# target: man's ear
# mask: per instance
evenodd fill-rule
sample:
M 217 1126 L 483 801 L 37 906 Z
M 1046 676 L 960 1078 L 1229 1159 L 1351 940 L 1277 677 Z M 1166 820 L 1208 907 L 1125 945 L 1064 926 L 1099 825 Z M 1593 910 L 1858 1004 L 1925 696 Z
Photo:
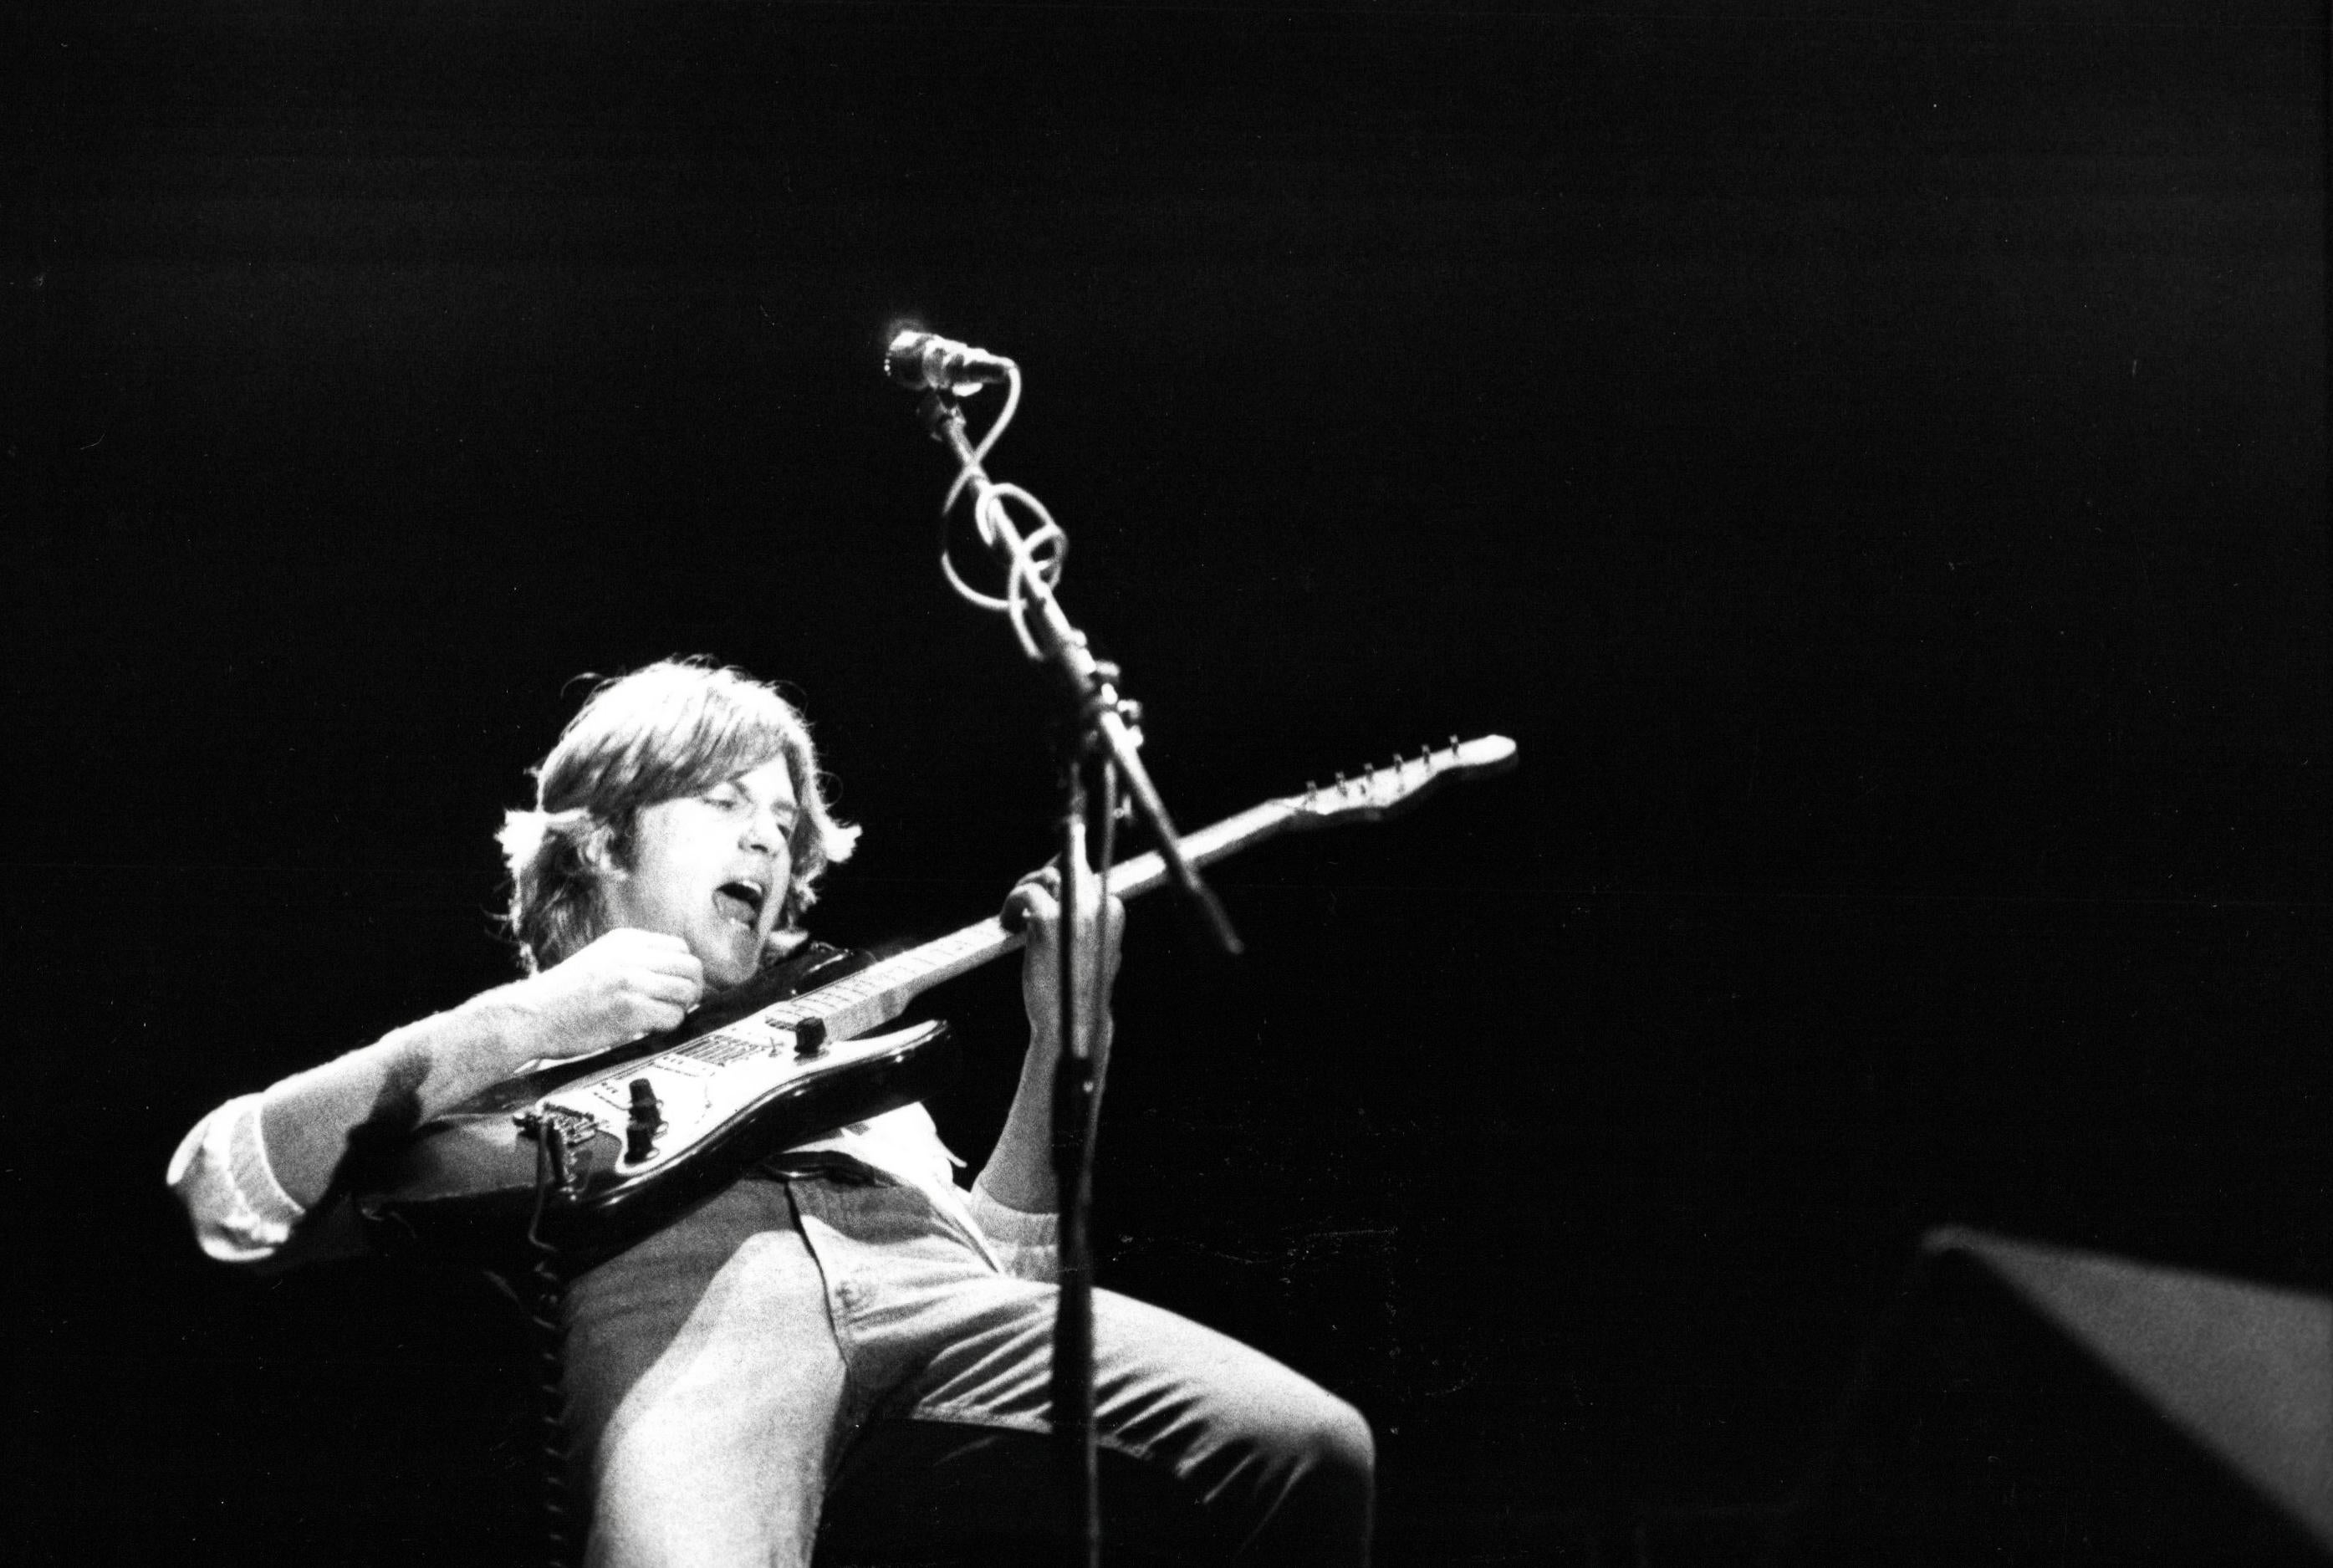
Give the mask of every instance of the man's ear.
M 595 822 L 587 833 L 576 842 L 577 855 L 588 870 L 604 883 L 625 880 L 629 873 L 619 861 L 613 849 L 614 830 L 608 824 Z

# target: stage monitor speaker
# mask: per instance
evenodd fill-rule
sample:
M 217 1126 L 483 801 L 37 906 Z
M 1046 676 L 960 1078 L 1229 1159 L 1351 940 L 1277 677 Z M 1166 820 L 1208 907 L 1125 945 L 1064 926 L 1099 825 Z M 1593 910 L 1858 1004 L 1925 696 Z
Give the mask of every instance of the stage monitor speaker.
M 2333 1300 L 1950 1227 L 1925 1237 L 1907 1292 L 1862 1363 L 1837 1429 L 1779 1541 L 1774 1560 L 1786 1564 L 1975 1563 L 2055 1568 L 2108 1563 L 2321 1564 L 2333 1561 Z

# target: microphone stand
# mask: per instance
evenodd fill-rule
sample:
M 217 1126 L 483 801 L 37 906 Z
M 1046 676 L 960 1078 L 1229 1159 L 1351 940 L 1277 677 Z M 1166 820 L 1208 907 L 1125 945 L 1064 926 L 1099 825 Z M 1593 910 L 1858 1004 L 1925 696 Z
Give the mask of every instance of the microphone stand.
M 1073 704 L 1073 720 L 1063 755 L 1064 803 L 1061 826 L 1062 935 L 1060 950 L 1060 1048 L 1055 1069 L 1052 1110 L 1053 1159 L 1058 1191 L 1060 1272 L 1051 1388 L 1051 1424 L 1085 1568 L 1100 1568 L 1100 1533 L 1093 1380 L 1092 1257 L 1089 1223 L 1100 1069 L 1093 1046 L 1104 978 L 1100 951 L 1091 955 L 1091 999 L 1081 1001 L 1075 915 L 1097 874 L 1096 906 L 1103 919 L 1119 783 L 1153 832 L 1176 885 L 1219 947 L 1234 956 L 1243 949 L 1227 915 L 1185 852 L 1166 807 L 1138 755 L 1139 707 L 1118 693 L 1117 668 L 1092 658 L 1086 635 L 1070 623 L 1047 582 L 1029 579 L 1031 630 L 1044 657 L 1061 678 Z M 966 432 L 961 405 L 936 390 L 926 390 L 918 410 L 928 432 L 953 453 L 973 491 L 975 509 L 993 486 Z M 1100 775 L 1102 866 L 1090 869 L 1086 849 L 1089 765 Z M 1020 552 L 1020 537 L 1001 505 L 988 510 L 993 549 L 1010 567 Z

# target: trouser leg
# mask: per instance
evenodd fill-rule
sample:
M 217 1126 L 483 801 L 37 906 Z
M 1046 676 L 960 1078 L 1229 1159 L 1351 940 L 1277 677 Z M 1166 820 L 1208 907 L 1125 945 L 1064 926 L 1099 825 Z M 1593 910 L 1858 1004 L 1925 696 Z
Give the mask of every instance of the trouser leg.
M 869 1423 L 846 1452 L 829 1486 L 815 1568 L 1067 1568 L 1083 1562 L 1051 1435 L 965 1424 L 896 1418 Z M 1183 1568 L 1221 1561 L 1201 1505 L 1166 1467 L 1105 1448 L 1099 1455 L 1107 1568 Z
M 1096 1419 L 1106 1477 L 1132 1465 L 1139 1477 L 1119 1477 L 1118 1527 L 1186 1560 L 1265 1564 L 1363 1564 L 1368 1556 L 1374 1448 L 1367 1423 L 1352 1407 L 1269 1357 L 1174 1313 L 1108 1292 L 1095 1293 Z M 884 1406 L 886 1428 L 870 1429 L 859 1449 L 845 1457 L 830 1504 L 835 1514 L 830 1548 L 866 1525 L 897 1535 L 928 1517 L 937 1542 L 1016 1527 L 998 1512 L 1024 1514 L 1020 1528 L 1044 1528 L 1056 1521 L 1025 1499 L 1052 1495 L 1048 1411 L 1053 1289 L 995 1278 L 933 1303 L 929 1323 L 914 1314 L 894 1325 L 895 1332 L 933 1333 L 940 1342 Z M 895 1421 L 965 1428 L 961 1440 L 887 1429 Z M 925 1453 L 919 1466 L 882 1462 L 886 1454 Z M 1105 1483 L 1105 1538 L 1111 1535 L 1111 1486 Z M 1021 1441 L 982 1441 L 981 1429 L 1014 1435 Z
M 592 1501 L 587 1562 L 596 1568 L 796 1568 L 808 1563 L 847 1378 L 830 1324 L 820 1271 L 796 1227 L 782 1188 L 750 1180 L 729 1189 L 687 1218 L 580 1278 L 570 1290 L 565 1358 L 570 1443 Z

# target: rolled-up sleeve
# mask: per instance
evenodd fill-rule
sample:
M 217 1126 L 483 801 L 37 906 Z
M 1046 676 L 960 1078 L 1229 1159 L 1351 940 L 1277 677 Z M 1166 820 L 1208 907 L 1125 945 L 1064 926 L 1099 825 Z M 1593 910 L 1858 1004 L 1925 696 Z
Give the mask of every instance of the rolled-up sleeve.
M 209 1113 L 187 1133 L 170 1159 L 166 1182 L 188 1211 L 198 1244 L 213 1258 L 230 1263 L 256 1263 L 271 1259 L 283 1248 L 308 1210 L 284 1192 L 270 1165 L 261 1130 L 261 1095 L 251 1094 L 229 1101 Z
M 1057 1280 L 1059 1271 L 1059 1216 L 1052 1213 L 1034 1214 L 1009 1207 L 991 1198 L 976 1182 L 970 1190 L 968 1207 L 1007 1275 L 1041 1283 Z

